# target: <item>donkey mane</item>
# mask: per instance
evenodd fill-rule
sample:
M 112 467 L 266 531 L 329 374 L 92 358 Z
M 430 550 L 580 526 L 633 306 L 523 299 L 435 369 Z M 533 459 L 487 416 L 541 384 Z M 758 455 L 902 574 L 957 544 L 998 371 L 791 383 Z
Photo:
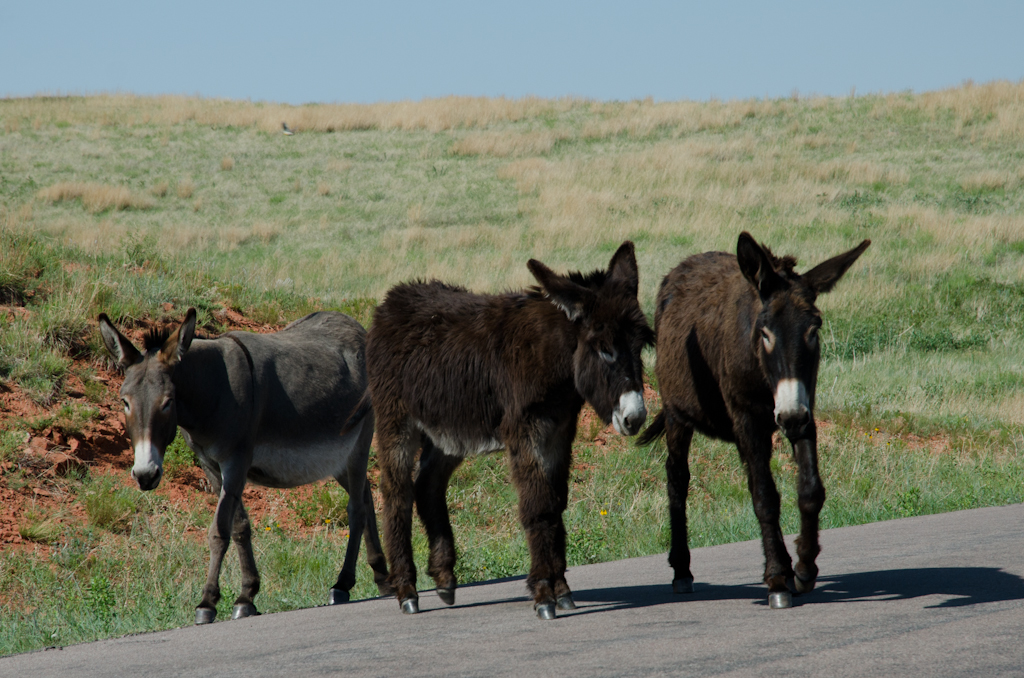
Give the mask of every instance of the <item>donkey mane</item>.
M 157 328 L 150 328 L 144 339 L 144 350 L 148 351 L 162 348 L 169 338 L 172 332 L 169 327 Z
M 791 275 L 794 273 L 794 268 L 798 263 L 796 257 L 789 255 L 785 255 L 781 257 L 774 254 L 768 247 L 761 243 L 760 246 L 767 256 L 773 267 L 777 272 L 784 273 Z

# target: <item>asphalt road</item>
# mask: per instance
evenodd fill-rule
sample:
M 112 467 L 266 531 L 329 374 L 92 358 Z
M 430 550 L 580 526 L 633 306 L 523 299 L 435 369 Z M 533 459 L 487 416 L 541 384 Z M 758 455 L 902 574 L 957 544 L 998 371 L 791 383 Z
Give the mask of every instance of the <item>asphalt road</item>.
M 432 591 L 421 594 L 421 615 L 402 616 L 394 599 L 379 599 L 139 635 L 0 659 L 0 676 L 104 676 L 306 676 L 336 674 L 351 676 L 623 676 L 646 675 L 743 676 L 1024 676 L 1024 504 L 892 521 L 823 532 L 818 587 L 787 610 L 770 610 L 760 576 L 764 564 L 759 542 L 746 542 L 694 550 L 695 593 L 683 596 L 671 594 L 671 573 L 664 555 L 572 568 L 567 576 L 580 609 L 548 622 L 536 619 L 521 578 L 460 587 L 455 607 L 445 607 Z

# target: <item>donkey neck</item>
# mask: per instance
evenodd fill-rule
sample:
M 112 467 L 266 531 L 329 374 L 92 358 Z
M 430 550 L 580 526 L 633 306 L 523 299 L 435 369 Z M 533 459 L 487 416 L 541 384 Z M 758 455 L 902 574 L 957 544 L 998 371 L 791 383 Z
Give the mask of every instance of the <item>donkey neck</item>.
M 174 371 L 172 381 L 175 387 L 176 406 L 179 426 L 190 432 L 210 428 L 216 418 L 226 415 L 225 406 L 232 401 L 237 401 L 236 389 L 232 387 L 232 382 L 237 380 L 231 378 L 221 340 L 197 340 L 193 341 L 189 350 L 181 359 Z M 245 378 L 247 382 L 251 377 L 247 374 Z

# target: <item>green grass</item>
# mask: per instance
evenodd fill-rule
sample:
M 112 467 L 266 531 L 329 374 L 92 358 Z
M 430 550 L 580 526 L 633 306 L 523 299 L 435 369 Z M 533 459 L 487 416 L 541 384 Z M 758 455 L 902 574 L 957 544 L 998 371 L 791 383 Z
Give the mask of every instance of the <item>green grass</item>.
M 560 270 L 602 267 L 622 239 L 635 240 L 641 274 L 640 300 L 650 316 L 660 278 L 686 256 L 709 249 L 733 250 L 740 230 L 749 230 L 779 253 L 798 254 L 800 271 L 869 237 L 873 244 L 832 293 L 818 299 L 825 318 L 817 399 L 826 500 L 822 528 L 1024 501 L 1024 258 L 1023 85 L 996 83 L 932 93 L 828 99 L 693 103 L 555 101 L 501 102 L 425 102 L 402 108 L 273 107 L 237 102 L 134 98 L 0 99 L 0 303 L 20 310 L 0 313 L 0 380 L 22 387 L 68 430 L 83 426 L 91 410 L 67 401 L 72 356 L 107 361 L 91 323 L 100 311 L 127 325 L 144 318 L 176 318 L 195 305 L 204 332 L 220 332 L 224 306 L 273 325 L 318 309 L 341 309 L 368 326 L 377 300 L 400 280 L 437 277 L 478 290 L 502 290 L 532 283 L 524 263 L 533 256 Z M 0 553 L 0 654 L 190 623 L 203 578 L 209 508 L 175 512 L 154 498 L 92 478 L 66 480 L 90 512 L 85 523 L 55 522 L 41 513 L 25 523 L 35 539 L 55 545 L 53 555 Z M 597 428 L 579 432 L 567 520 L 569 565 L 663 552 L 669 543 L 662 446 L 592 445 Z M 471 460 L 455 474 L 449 493 L 462 582 L 524 574 L 529 560 L 503 458 L 493 456 Z M 265 584 L 256 603 L 266 612 L 320 604 L 339 568 L 345 542 L 337 530 L 318 528 L 310 538 L 286 534 L 271 516 L 257 528 L 257 558 Z M 756 538 L 759 534 L 735 448 L 696 437 L 691 458 L 690 534 L 693 547 Z M 291 503 L 309 525 L 338 525 L 347 497 L 330 483 Z M 797 530 L 793 469 L 789 451 L 781 448 L 772 463 L 784 501 L 783 530 Z M 129 191 L 121 203 L 55 198 L 62 183 Z M 20 422 L 18 431 L 0 432 L 0 460 L 18 460 L 21 431 L 42 422 Z M 238 564 L 229 558 L 224 573 L 224 617 L 238 588 Z M 194 462 L 179 440 L 166 457 L 169 477 Z M 361 563 L 355 597 L 375 595 L 368 568 Z M 93 404 L 101 397 L 87 369 L 77 375 Z M 420 569 L 425 571 L 426 541 L 418 529 L 413 541 Z M 4 476 L 10 488 L 24 484 L 26 470 L 13 466 Z M 285 116 L 299 132 L 291 138 L 277 132 Z

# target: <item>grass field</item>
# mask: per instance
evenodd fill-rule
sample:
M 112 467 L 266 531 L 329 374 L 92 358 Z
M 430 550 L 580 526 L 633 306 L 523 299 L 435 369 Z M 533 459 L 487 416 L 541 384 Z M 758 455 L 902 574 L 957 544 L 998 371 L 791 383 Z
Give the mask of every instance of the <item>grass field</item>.
M 822 421 L 822 473 L 828 493 L 822 527 L 1024 500 L 1024 137 L 1024 84 L 998 82 L 924 94 L 714 102 L 450 99 L 368 106 L 290 106 L 181 98 L 104 97 L 0 100 L 0 303 L 27 313 L 0 313 L 0 375 L 71 424 L 92 412 L 66 392 L 73 357 L 104 361 L 91 319 L 103 310 L 120 322 L 179 315 L 191 304 L 214 329 L 223 305 L 273 325 L 318 308 L 340 308 L 369 324 L 376 299 L 402 279 L 438 277 L 476 289 L 497 291 L 531 283 L 525 261 L 534 256 L 558 270 L 603 267 L 622 239 L 635 240 L 641 272 L 641 302 L 649 315 L 660 278 L 685 256 L 710 249 L 734 250 L 738 232 L 748 230 L 778 253 L 796 254 L 802 270 L 869 237 L 874 243 L 834 292 L 818 301 L 825 315 L 817 417 Z M 208 506 L 185 513 L 135 491 L 129 519 L 113 528 L 92 517 L 73 527 L 34 533 L 51 550 L 0 554 L 0 654 L 190 622 L 205 565 L 205 545 L 185 529 L 208 522 Z M 571 565 L 663 551 L 668 544 L 662 446 L 643 451 L 584 426 L 579 436 L 568 521 Z M 470 462 L 457 473 L 449 495 L 459 548 L 461 581 L 525 573 L 527 558 L 502 457 Z M 290 536 L 262 525 L 257 557 L 265 579 L 259 609 L 273 611 L 318 604 L 336 574 L 344 539 L 330 530 Z M 742 470 L 732 448 L 698 438 L 692 454 L 691 539 L 695 547 L 758 536 Z M 797 522 L 790 455 L 782 447 L 774 462 L 784 504 L 784 530 L 794 531 Z M 0 443 L 8 483 L 14 482 L 25 421 L 8 419 Z M 84 503 L 103 479 L 85 474 L 61 480 Z M 237 581 L 237 564 L 226 568 L 225 603 Z M 373 595 L 371 577 L 362 570 L 357 594 Z M 281 135 L 282 120 L 298 133 Z

